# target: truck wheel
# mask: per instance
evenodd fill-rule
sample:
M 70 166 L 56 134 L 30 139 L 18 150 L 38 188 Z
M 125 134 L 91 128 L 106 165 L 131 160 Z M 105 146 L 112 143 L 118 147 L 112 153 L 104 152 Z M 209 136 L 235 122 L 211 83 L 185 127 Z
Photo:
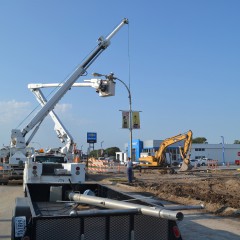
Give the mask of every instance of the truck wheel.
M 170 174 L 174 174 L 175 172 L 176 171 L 172 168 L 170 168 L 168 172 Z

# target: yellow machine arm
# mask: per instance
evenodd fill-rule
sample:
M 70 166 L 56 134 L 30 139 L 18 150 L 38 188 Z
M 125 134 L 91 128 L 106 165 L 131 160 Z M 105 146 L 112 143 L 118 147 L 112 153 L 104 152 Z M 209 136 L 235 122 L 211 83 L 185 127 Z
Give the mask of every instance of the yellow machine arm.
M 166 153 L 167 147 L 177 142 L 179 142 L 183 140 L 185 140 L 183 151 L 182 149 L 179 150 L 184 162 L 184 159 L 186 159 L 187 154 L 191 146 L 192 140 L 192 132 L 190 129 L 187 133 L 176 135 L 176 136 L 165 139 L 160 145 L 160 146 L 158 150 L 155 154 L 155 158 L 157 159 L 159 165 L 162 165 L 165 161 L 166 163 Z
M 189 136 L 186 139 L 185 144 L 184 142 L 184 147 L 182 148 L 183 147 L 179 147 L 181 158 L 182 156 L 183 162 L 185 162 L 185 164 L 189 165 L 190 163 L 190 154 L 188 154 L 191 147 L 192 141 L 192 133 L 190 130 L 187 134 Z

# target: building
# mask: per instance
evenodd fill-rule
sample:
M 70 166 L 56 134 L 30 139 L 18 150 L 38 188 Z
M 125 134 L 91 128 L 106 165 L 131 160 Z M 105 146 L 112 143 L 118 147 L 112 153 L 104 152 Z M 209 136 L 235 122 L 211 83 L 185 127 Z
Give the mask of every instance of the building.
M 161 142 L 163 142 L 163 140 L 150 140 L 142 141 L 139 139 L 137 139 L 132 141 L 132 161 L 138 161 L 139 159 L 139 157 L 148 156 L 154 156 L 156 151 L 159 149 Z M 173 144 L 167 148 L 167 154 L 171 160 L 181 160 L 181 158 L 179 150 L 179 146 L 183 147 L 183 141 L 180 141 L 180 142 Z M 130 155 L 128 149 L 130 149 L 130 143 L 126 143 L 128 144 L 125 144 L 125 151 L 127 154 L 128 157 Z
M 236 160 L 240 159 L 240 144 L 210 144 L 205 143 L 203 144 L 192 144 L 191 150 L 190 155 L 191 153 L 191 159 L 197 159 L 206 158 L 210 159 L 217 160 L 219 164 L 234 164 Z M 145 156 L 150 155 L 154 156 L 155 152 L 159 149 L 160 145 L 163 140 L 151 140 L 141 141 L 140 138 L 132 141 L 132 161 L 138 161 L 140 156 Z M 167 148 L 167 152 L 166 152 L 173 161 L 177 161 L 182 160 L 179 151 L 179 146 L 183 146 L 184 141 L 177 143 L 173 144 Z M 130 148 L 130 144 L 128 142 L 125 146 L 126 157 L 130 155 L 128 149 Z
M 220 165 L 230 164 L 234 164 L 236 160 L 240 159 L 240 144 L 224 144 L 224 145 L 220 143 L 221 144 L 192 144 L 191 153 L 191 159 L 199 159 L 204 157 L 210 159 L 217 160 Z

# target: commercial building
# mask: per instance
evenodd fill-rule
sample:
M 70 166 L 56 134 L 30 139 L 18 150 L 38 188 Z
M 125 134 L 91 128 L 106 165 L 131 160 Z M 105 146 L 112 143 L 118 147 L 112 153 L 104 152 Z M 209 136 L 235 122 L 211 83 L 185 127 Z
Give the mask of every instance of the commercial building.
M 207 143 L 203 144 L 192 144 L 191 151 L 191 159 L 195 159 L 206 158 L 210 159 L 217 160 L 219 164 L 234 164 L 235 160 L 240 159 L 240 144 L 210 144 Z M 135 139 L 132 143 L 132 161 L 138 161 L 139 157 L 149 155 L 154 155 L 157 150 L 158 150 L 160 145 L 163 140 L 150 140 L 142 141 L 139 139 Z M 182 159 L 179 152 L 179 146 L 183 146 L 183 141 L 174 144 L 168 147 L 166 152 L 172 160 L 177 161 Z M 125 146 L 125 153 L 124 157 L 130 156 L 129 155 L 130 144 L 128 142 Z M 119 157 L 116 158 L 119 159 Z
M 218 160 L 218 163 L 224 165 L 229 163 L 230 164 L 234 164 L 236 160 L 240 159 L 240 144 L 192 144 L 191 155 L 191 159 L 199 159 L 205 157 L 209 159 Z

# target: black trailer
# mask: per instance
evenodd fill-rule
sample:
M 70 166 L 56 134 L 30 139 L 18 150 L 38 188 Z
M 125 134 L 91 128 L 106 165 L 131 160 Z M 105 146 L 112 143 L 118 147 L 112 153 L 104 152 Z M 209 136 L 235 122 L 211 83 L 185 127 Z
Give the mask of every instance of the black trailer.
M 52 184 L 31 184 L 26 185 L 26 197 L 16 199 L 16 204 L 12 221 L 12 240 L 28 239 L 29 240 L 65 240 L 69 239 L 74 240 L 80 239 L 83 240 L 123 240 L 127 239 L 142 240 L 151 239 L 182 240 L 181 235 L 177 226 L 177 221 L 183 219 L 182 213 L 170 211 L 160 206 L 157 208 L 121 192 L 114 190 L 103 185 L 93 183 L 79 184 L 56 183 Z

